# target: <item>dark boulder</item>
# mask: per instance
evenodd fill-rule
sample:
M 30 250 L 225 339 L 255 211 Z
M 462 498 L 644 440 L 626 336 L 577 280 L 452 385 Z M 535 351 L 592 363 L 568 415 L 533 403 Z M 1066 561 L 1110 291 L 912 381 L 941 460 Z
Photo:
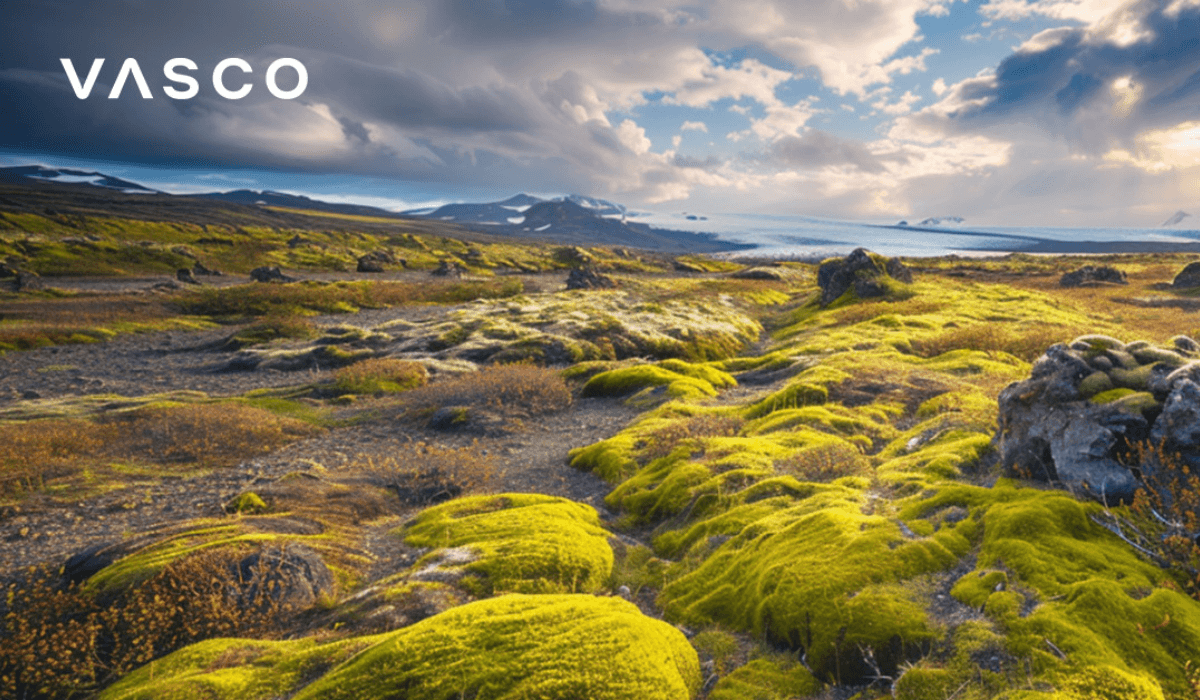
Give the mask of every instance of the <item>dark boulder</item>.
M 1110 266 L 1101 266 L 1085 265 L 1076 270 L 1063 274 L 1059 282 L 1060 287 L 1074 287 L 1097 286 L 1110 284 L 1127 285 L 1128 283 L 1124 272 Z
M 438 267 L 431 272 L 431 275 L 445 277 L 460 277 L 468 271 L 462 264 L 455 261 L 441 261 Z
M 282 273 L 279 267 L 267 267 L 265 266 L 256 268 L 251 271 L 250 276 L 254 281 L 265 283 L 276 282 L 292 282 L 297 280 Z
M 177 270 L 176 277 L 178 281 L 186 284 L 199 285 L 200 283 L 194 276 L 192 270 L 188 268 L 181 268 Z
M 219 270 L 208 268 L 198 261 L 192 266 L 192 275 L 209 276 L 221 276 L 223 273 Z
M 45 289 L 45 285 L 41 277 L 35 273 L 23 270 L 19 270 L 16 275 L 15 286 L 15 291 L 33 291 Z
M 380 249 L 366 254 L 358 258 L 357 263 L 357 272 L 380 273 L 385 271 L 385 265 L 391 265 L 396 263 L 396 259 L 389 251 Z
M 861 298 L 887 296 L 893 292 L 895 282 L 910 284 L 912 279 L 911 271 L 896 258 L 886 259 L 859 247 L 844 258 L 823 261 L 818 270 L 818 284 L 821 290 L 820 305 L 825 307 L 852 289 Z
M 1177 274 L 1172 283 L 1172 287 L 1179 288 L 1190 288 L 1200 286 L 1200 261 L 1190 263 L 1186 266 Z
M 1094 335 L 1053 346 L 1035 363 L 1030 378 L 1010 385 L 1000 393 L 997 442 L 1001 464 L 1008 475 L 1057 483 L 1110 503 L 1131 501 L 1135 491 L 1144 486 L 1143 476 L 1163 468 L 1161 455 L 1172 455 L 1171 470 L 1186 464 L 1190 469 L 1200 468 L 1200 366 L 1192 339 L 1181 336 L 1174 340 L 1174 349 L 1157 347 L 1141 341 L 1127 345 L 1107 336 Z
M 289 543 L 282 547 L 268 547 L 247 556 L 237 562 L 235 572 L 241 585 L 239 601 L 243 608 L 263 610 L 272 608 L 289 609 L 301 609 L 310 607 L 318 601 L 321 596 L 331 594 L 334 589 L 334 577 L 320 556 L 306 546 L 295 543 Z
M 580 289 L 604 289 L 617 287 L 617 283 L 611 278 L 600 273 L 591 267 L 571 268 L 566 281 L 567 290 Z

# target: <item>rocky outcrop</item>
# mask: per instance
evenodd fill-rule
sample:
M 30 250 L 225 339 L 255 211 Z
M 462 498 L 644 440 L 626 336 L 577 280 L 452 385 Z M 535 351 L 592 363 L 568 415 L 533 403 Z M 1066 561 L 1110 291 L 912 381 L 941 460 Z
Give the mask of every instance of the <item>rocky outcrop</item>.
M 1184 335 L 1173 339 L 1173 348 L 1158 347 L 1144 341 L 1126 344 L 1109 336 L 1091 335 L 1051 347 L 1034 365 L 1030 378 L 1010 385 L 1000 393 L 997 442 L 1003 467 L 1009 475 L 1058 483 L 1108 502 L 1129 501 L 1148 476 L 1159 482 L 1170 480 L 1172 470 L 1200 468 L 1200 345 Z
M 291 282 L 296 281 L 296 279 L 283 274 L 279 267 L 267 267 L 266 266 L 256 268 L 250 272 L 250 276 L 254 281 L 266 283 L 273 282 Z
M 468 271 L 464 266 L 456 261 L 448 261 L 442 260 L 438 267 L 431 272 L 431 275 L 443 277 L 460 277 Z
M 381 273 L 385 271 L 385 265 L 391 265 L 396 264 L 396 259 L 389 251 L 383 250 L 377 250 L 362 256 L 357 259 L 357 271 L 368 273 Z
M 617 283 L 611 278 L 598 272 L 595 268 L 590 267 L 572 268 L 566 280 L 566 286 L 568 290 L 577 289 L 600 289 L 617 287 Z
M 1085 265 L 1073 271 L 1063 274 L 1059 282 L 1060 287 L 1075 287 L 1098 286 L 1109 284 L 1128 285 L 1125 272 L 1110 266 L 1101 266 Z
M 820 305 L 825 307 L 852 289 L 861 298 L 888 296 L 895 288 L 896 283 L 911 284 L 912 278 L 911 271 L 896 258 L 888 259 L 870 252 L 863 248 L 858 248 L 844 258 L 827 260 L 821 263 L 818 272 L 818 284 L 821 290 Z
M 223 276 L 222 272 L 216 269 L 209 268 L 198 261 L 193 265 L 192 270 L 193 275 L 206 276 Z
M 238 562 L 236 574 L 242 586 L 239 597 L 240 604 L 247 608 L 265 608 L 302 609 L 312 606 L 323 595 L 331 594 L 335 588 L 332 574 L 320 556 L 306 546 L 295 543 L 289 543 L 281 548 L 268 547 L 248 555 Z
M 1190 263 L 1181 270 L 1173 280 L 1172 287 L 1179 288 L 1190 288 L 1200 286 L 1200 261 Z

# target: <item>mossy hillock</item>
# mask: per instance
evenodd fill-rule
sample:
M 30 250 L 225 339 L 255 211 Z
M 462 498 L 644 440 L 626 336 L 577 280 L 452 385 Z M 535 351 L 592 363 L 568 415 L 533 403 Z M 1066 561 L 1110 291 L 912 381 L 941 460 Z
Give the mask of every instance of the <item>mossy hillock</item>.
M 457 565 L 468 578 L 459 579 L 458 584 L 480 596 L 509 592 L 526 593 L 592 593 L 598 591 L 613 570 L 613 553 L 608 541 L 610 534 L 601 525 L 596 511 L 591 507 L 565 499 L 537 494 L 501 494 L 494 496 L 476 496 L 458 499 L 424 510 L 410 523 L 395 533 L 412 546 L 433 549 L 413 566 L 416 575 L 427 569 L 440 567 L 446 573 L 443 553 L 450 548 L 467 549 Z
M 581 595 L 513 595 L 465 604 L 393 633 L 324 643 L 307 640 L 268 642 L 214 640 L 185 649 L 127 676 L 100 696 L 108 700 L 143 698 L 269 698 L 283 694 L 298 698 L 350 698 L 415 697 L 443 700 L 465 697 L 504 699 L 586 697 L 601 700 L 682 700 L 692 697 L 701 685 L 698 658 L 682 633 L 663 622 L 642 615 L 635 606 L 621 599 Z

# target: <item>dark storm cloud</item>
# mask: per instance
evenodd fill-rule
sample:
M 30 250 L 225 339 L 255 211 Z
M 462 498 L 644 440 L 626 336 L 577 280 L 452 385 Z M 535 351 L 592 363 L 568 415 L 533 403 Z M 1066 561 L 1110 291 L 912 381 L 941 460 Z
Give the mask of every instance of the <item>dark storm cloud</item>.
M 1050 131 L 1087 150 L 1101 151 L 1132 138 L 1139 132 L 1200 118 L 1200 6 L 1178 7 L 1169 12 L 1165 0 L 1134 4 L 1120 24 L 1049 30 L 1030 48 L 1020 50 L 999 63 L 994 75 L 963 81 L 951 99 L 957 105 L 945 114 L 944 128 L 961 131 L 1028 123 Z M 1110 86 L 1122 78 L 1128 78 L 1138 96 L 1123 113 L 1116 113 Z
M 539 158 L 563 171 L 555 146 L 574 126 L 526 85 L 495 80 L 486 85 L 454 84 L 411 65 L 437 65 L 436 55 L 399 60 L 374 32 L 373 22 L 395 8 L 389 4 L 352 3 L 343 8 L 305 3 L 265 2 L 102 2 L 98 3 L 5 2 L 0 39 L 0 149 L 174 166 L 274 168 L 307 172 L 338 172 L 466 182 L 487 179 L 505 167 L 531 181 L 530 187 L 551 182 L 545 168 L 536 168 Z M 266 89 L 264 75 L 271 60 L 285 56 L 301 59 L 309 74 L 308 90 L 294 101 L 275 100 Z M 191 58 L 200 66 L 193 74 L 201 86 L 198 96 L 187 101 L 166 98 L 163 63 L 176 55 Z M 236 69 L 226 74 L 231 88 L 248 79 L 254 86 L 248 97 L 235 102 L 218 97 L 212 85 L 212 69 L 220 59 L 244 57 L 255 71 L 247 77 Z M 125 58 L 136 57 L 154 98 L 143 99 L 130 79 L 118 100 L 106 97 Z M 96 57 L 106 59 L 89 99 L 77 100 L 58 59 L 71 57 L 82 82 Z M 401 12 L 403 29 L 418 30 L 420 22 Z M 289 86 L 291 72 L 281 71 L 280 86 Z M 590 130 L 583 129 L 579 138 L 592 142 Z M 580 179 L 565 171 L 563 180 Z

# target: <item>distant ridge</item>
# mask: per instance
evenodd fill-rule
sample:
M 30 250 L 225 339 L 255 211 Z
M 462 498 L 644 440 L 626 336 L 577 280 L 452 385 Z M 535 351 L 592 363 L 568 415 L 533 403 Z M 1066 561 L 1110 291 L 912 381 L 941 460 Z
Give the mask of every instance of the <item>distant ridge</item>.
M 59 184 L 80 184 L 128 193 L 145 194 L 160 194 L 158 191 L 130 181 L 93 171 L 85 171 L 76 169 L 52 168 L 36 165 L 0 168 L 0 177 L 7 179 L 26 179 Z
M 1169 227 L 1178 225 L 1186 218 L 1191 216 L 1189 213 L 1179 210 L 1160 225 L 1160 227 Z

